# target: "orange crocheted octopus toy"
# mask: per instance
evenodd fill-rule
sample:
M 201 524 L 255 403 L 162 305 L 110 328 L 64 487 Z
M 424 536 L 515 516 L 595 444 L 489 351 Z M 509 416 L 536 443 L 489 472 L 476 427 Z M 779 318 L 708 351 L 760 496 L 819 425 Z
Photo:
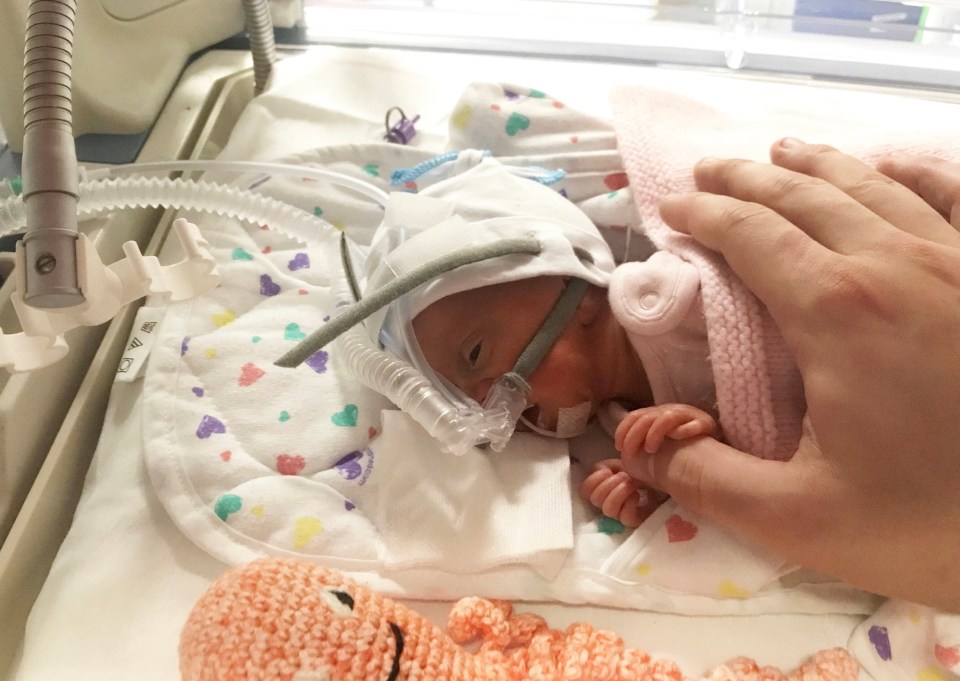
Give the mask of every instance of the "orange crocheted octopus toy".
M 219 578 L 197 602 L 181 632 L 180 665 L 183 681 L 682 681 L 685 677 L 673 662 L 653 659 L 642 651 L 626 648 L 620 636 L 579 622 L 563 632 L 549 628 L 539 615 L 513 613 L 509 603 L 464 597 L 453 606 L 448 621 L 449 636 L 421 615 L 350 580 L 335 571 L 302 561 L 270 558 L 231 570 Z M 856 681 L 860 668 L 842 648 L 820 652 L 790 675 L 741 657 L 712 671 L 704 678 L 710 681 Z M 480 640 L 473 653 L 462 646 Z

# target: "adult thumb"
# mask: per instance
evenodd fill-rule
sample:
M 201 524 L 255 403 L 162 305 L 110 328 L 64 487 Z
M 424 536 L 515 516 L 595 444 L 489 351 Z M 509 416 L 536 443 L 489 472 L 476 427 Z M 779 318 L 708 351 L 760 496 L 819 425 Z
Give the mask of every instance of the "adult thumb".
M 765 543 L 784 531 L 784 522 L 792 516 L 798 499 L 804 499 L 799 481 L 806 476 L 797 472 L 798 465 L 791 462 L 764 460 L 735 449 L 708 436 L 683 440 L 665 440 L 656 454 L 647 454 L 646 466 L 638 471 L 645 482 L 668 493 L 680 506 L 740 531 Z

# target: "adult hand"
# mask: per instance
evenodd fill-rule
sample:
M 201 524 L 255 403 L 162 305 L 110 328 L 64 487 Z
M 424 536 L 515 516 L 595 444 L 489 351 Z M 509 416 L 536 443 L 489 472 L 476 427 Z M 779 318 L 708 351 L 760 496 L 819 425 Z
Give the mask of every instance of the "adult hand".
M 736 160 L 705 160 L 694 172 L 700 192 L 666 197 L 660 206 L 664 221 L 722 254 L 733 269 L 768 308 L 795 357 L 803 379 L 808 411 L 799 448 L 790 462 L 763 461 L 708 438 L 664 443 L 659 452 L 644 459 L 629 473 L 671 494 L 679 503 L 745 533 L 790 560 L 878 593 L 960 612 L 960 198 L 960 167 L 931 158 L 891 157 L 874 169 L 832 148 L 786 139 L 772 146 L 772 165 Z

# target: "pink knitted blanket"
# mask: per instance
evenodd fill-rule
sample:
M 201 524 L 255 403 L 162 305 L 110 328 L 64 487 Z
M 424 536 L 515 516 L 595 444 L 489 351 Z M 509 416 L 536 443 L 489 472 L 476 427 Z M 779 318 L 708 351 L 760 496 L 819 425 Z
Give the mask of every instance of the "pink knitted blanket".
M 611 94 L 617 142 L 645 233 L 657 248 L 672 251 L 698 267 L 720 418 L 725 435 L 730 445 L 764 458 L 788 459 L 797 447 L 805 405 L 799 373 L 764 305 L 749 291 L 717 254 L 663 224 L 656 209 L 660 197 L 671 192 L 693 190 L 692 166 L 704 156 L 767 159 L 767 149 L 778 138 L 788 135 L 832 144 L 868 160 L 894 150 L 958 157 L 957 149 L 943 150 L 944 131 L 924 131 L 924 140 L 909 129 L 910 121 L 877 119 L 877 112 L 889 110 L 890 101 L 878 96 L 832 90 L 821 92 L 811 86 L 759 83 L 731 79 L 723 93 L 713 93 L 713 105 L 665 91 L 637 86 L 621 87 Z

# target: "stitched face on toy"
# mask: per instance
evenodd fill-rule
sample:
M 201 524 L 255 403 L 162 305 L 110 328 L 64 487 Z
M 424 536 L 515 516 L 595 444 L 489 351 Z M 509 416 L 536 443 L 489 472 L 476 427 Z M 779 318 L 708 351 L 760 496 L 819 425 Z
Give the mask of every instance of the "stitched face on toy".
M 310 636 L 314 637 L 314 645 L 300 654 L 302 658 L 316 652 L 316 659 L 302 664 L 301 671 L 293 677 L 295 681 L 334 681 L 358 678 L 355 673 L 359 668 L 372 675 L 363 677 L 376 681 L 396 681 L 400 676 L 401 662 L 405 644 L 405 635 L 401 628 L 392 618 L 393 613 L 392 602 L 375 595 L 366 588 L 338 577 L 336 573 L 320 569 L 313 574 L 318 583 L 309 586 L 303 597 L 300 616 L 309 627 Z M 343 651 L 353 651 L 352 655 L 344 656 Z
M 199 599 L 182 630 L 180 643 L 181 675 L 185 681 L 249 679 L 253 680 L 282 679 L 290 681 L 398 681 L 419 667 L 417 645 L 408 641 L 407 636 L 424 636 L 432 625 L 399 604 L 349 580 L 336 571 L 301 561 L 285 559 L 266 559 L 225 574 Z
M 467 290 L 440 299 L 419 313 L 413 321 L 413 328 L 423 356 L 433 369 L 476 401 L 482 403 L 494 382 L 512 369 L 563 291 L 564 279 L 558 276 L 542 276 Z M 610 312 L 605 290 L 592 285 L 575 313 L 533 374 L 528 379 L 532 389 L 528 399 L 529 406 L 524 415 L 528 421 L 548 431 L 556 431 L 559 412 L 584 405 L 589 419 L 602 402 L 619 396 L 629 380 L 617 370 L 625 365 L 623 353 L 632 353 L 622 331 Z

